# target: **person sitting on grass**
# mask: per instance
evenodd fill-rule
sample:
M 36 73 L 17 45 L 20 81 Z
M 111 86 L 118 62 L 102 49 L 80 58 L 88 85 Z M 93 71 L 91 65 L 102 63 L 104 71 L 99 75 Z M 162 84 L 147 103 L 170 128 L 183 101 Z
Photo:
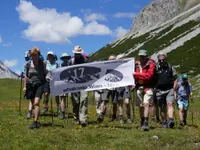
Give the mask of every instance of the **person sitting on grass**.
M 188 78 L 187 74 L 183 74 L 185 75 L 182 75 L 182 81 L 178 82 L 178 83 L 175 88 L 175 98 L 177 101 L 178 106 L 179 110 L 180 124 L 182 126 L 187 125 L 187 121 L 186 123 L 187 117 L 187 112 L 189 104 L 189 100 L 192 100 L 192 88 L 191 84 L 188 80 Z

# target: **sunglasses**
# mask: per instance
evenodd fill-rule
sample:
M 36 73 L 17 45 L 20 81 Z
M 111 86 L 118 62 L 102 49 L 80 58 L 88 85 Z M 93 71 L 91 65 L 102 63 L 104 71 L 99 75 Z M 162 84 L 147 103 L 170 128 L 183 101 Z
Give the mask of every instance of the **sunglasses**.
M 157 61 L 162 62 L 166 60 L 167 59 L 160 59 Z

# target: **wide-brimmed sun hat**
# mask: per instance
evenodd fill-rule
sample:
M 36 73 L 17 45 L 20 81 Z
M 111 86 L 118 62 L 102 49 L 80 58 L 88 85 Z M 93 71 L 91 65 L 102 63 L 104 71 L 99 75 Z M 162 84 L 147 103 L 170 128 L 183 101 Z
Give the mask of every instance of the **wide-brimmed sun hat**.
M 82 54 L 84 52 L 82 48 L 79 46 L 75 46 L 73 51 L 72 52 L 76 54 Z
M 72 57 L 66 53 L 63 53 L 60 58 L 62 61 L 65 57 L 66 58 L 70 59 Z

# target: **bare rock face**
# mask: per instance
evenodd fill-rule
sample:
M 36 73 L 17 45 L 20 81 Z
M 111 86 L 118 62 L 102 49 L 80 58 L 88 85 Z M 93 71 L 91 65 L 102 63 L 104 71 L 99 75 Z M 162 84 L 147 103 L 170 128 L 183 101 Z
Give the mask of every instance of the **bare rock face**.
M 132 33 L 136 33 L 142 30 L 147 30 L 152 27 L 156 25 L 160 26 L 159 25 L 171 19 L 181 13 L 200 3 L 200 0 L 153 0 L 149 5 L 144 8 L 134 20 L 130 32 Z
M 7 67 L 0 61 L 0 78 L 16 78 L 14 79 L 18 78 L 18 75 L 14 72 L 12 71 Z

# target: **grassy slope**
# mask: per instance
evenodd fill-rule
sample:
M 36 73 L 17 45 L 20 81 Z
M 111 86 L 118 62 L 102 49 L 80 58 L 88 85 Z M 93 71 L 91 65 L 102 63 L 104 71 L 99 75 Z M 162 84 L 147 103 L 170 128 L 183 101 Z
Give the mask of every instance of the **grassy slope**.
M 199 149 L 194 143 L 200 141 L 200 129 L 194 126 L 185 127 L 184 129 L 161 129 L 159 124 L 150 123 L 152 130 L 149 132 L 143 132 L 136 129 L 138 124 L 127 125 L 129 124 L 120 125 L 118 122 L 108 123 L 108 116 L 102 125 L 92 124 L 96 120 L 95 111 L 95 107 L 92 103 L 92 96 L 90 96 L 89 105 L 89 121 L 90 125 L 86 128 L 83 129 L 79 126 L 74 124 L 72 117 L 67 121 L 61 121 L 57 118 L 55 118 L 55 127 L 50 127 L 51 120 L 51 116 L 41 117 L 40 120 L 44 127 L 34 130 L 27 129 L 32 120 L 26 121 L 25 117 L 27 109 L 28 101 L 23 100 L 22 107 L 22 115 L 18 115 L 18 106 L 19 88 L 20 82 L 15 80 L 0 80 L 0 93 L 1 97 L 0 106 L 0 149 L 32 149 L 30 150 L 37 149 L 53 149 L 57 150 L 66 149 L 85 149 L 90 150 L 96 149 L 103 150 L 108 149 L 112 150 L 123 149 L 138 149 L 136 150 L 145 149 L 183 149 L 187 150 L 190 149 Z M 195 125 L 200 125 L 199 114 L 199 110 L 200 102 L 197 101 L 190 106 L 194 112 Z M 160 140 L 151 140 L 150 137 L 156 134 Z M 191 125 L 191 115 L 189 112 L 188 121 Z M 138 110 L 136 110 L 136 121 L 139 122 L 138 117 Z M 71 113 L 71 104 L 69 110 Z M 108 112 L 110 112 L 109 108 Z
M 91 60 L 107 59 L 110 54 L 114 54 L 116 55 L 122 53 L 131 48 L 135 48 L 137 44 L 142 43 L 146 41 L 146 42 L 142 47 L 142 48 L 147 49 L 150 55 L 168 46 L 172 43 L 173 43 L 172 39 L 176 38 L 176 40 L 177 40 L 184 36 L 183 33 L 200 24 L 200 21 L 191 21 L 179 27 L 178 27 L 168 34 L 159 39 L 159 38 L 167 32 L 170 31 L 173 26 L 169 26 L 168 28 L 164 29 L 160 32 L 153 36 L 150 35 L 151 32 L 145 34 L 136 38 L 133 38 L 127 39 L 116 46 L 112 48 L 112 45 L 108 45 L 95 53 L 91 56 Z M 185 72 L 189 72 L 187 71 L 192 70 L 194 71 L 191 75 L 195 75 L 199 74 L 199 69 L 198 64 L 200 64 L 199 53 L 200 55 L 200 46 L 198 43 L 199 38 L 200 40 L 200 36 L 198 36 L 184 43 L 184 45 L 169 53 L 169 60 L 172 64 L 173 65 L 180 65 L 180 69 L 179 67 L 178 70 L 180 73 Z M 137 55 L 138 51 L 136 51 L 129 54 L 130 57 L 136 57 L 137 59 Z

